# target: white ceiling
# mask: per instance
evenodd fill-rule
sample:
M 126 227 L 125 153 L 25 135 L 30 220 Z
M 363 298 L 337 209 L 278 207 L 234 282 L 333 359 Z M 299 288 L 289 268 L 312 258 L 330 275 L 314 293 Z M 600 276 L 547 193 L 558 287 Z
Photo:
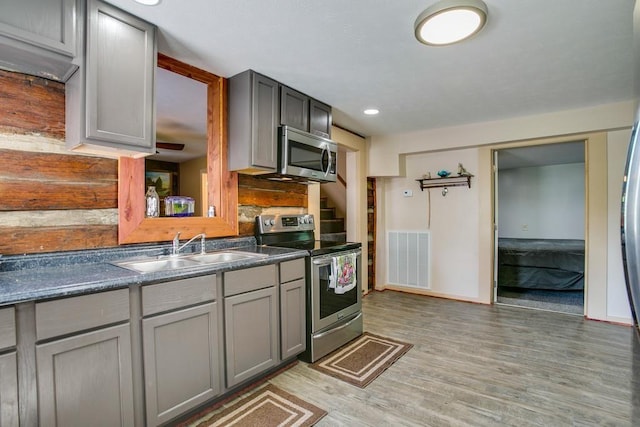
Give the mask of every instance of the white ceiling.
M 319 0 L 162 0 L 159 6 L 141 6 L 130 0 L 106 0 L 159 26 L 159 50 L 168 55 L 226 78 L 251 68 L 333 106 L 335 124 L 365 136 L 399 133 L 562 110 L 632 99 L 632 15 L 634 0 L 484 0 L 489 10 L 488 24 L 474 39 L 448 47 L 428 47 L 417 42 L 413 34 L 414 19 L 436 0 Z M 379 108 L 380 115 L 366 118 L 361 111 L 369 107 Z

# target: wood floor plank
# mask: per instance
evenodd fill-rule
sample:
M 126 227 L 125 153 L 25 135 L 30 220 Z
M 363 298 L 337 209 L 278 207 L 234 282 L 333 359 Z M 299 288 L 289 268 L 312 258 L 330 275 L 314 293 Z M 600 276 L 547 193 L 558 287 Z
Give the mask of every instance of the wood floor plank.
M 328 411 L 328 415 L 318 423 L 319 427 L 340 426 L 640 426 L 640 342 L 630 327 L 586 320 L 578 316 L 498 305 L 490 306 L 386 291 L 371 293 L 363 299 L 365 331 L 414 344 L 413 348 L 366 388 L 360 389 L 311 369 L 302 362 L 270 381 L 276 385 Z

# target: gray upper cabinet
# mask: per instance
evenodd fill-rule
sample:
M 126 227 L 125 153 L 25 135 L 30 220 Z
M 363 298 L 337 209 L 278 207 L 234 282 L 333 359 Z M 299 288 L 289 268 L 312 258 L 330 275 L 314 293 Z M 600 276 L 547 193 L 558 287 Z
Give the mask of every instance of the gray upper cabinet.
M 155 115 L 154 82 L 157 59 L 156 36 L 156 27 L 151 24 L 99 0 L 88 0 L 85 18 L 79 21 L 85 24 L 77 32 L 84 35 L 80 39 L 85 42 L 84 49 L 78 49 L 86 54 L 77 58 L 80 68 L 66 84 L 66 129 L 67 147 L 78 151 L 99 152 L 103 154 L 124 155 L 146 155 L 155 153 Z
M 286 86 L 281 85 L 280 94 L 281 99 L 280 110 L 280 121 L 281 125 L 290 126 L 303 131 L 309 131 L 309 104 L 310 98 L 306 95 Z
M 332 107 L 314 99 L 310 99 L 309 116 L 309 129 L 310 133 L 327 138 L 331 138 L 332 114 Z
M 287 261 L 280 264 L 280 321 L 281 361 L 294 357 L 302 352 L 306 349 L 306 322 L 305 299 L 305 259 L 295 259 L 297 260 Z
M 81 6 L 79 0 L 26 0 L 12 1 L 6 0 L 0 2 L 0 68 L 24 73 L 59 81 L 66 81 L 78 67 L 71 62 L 77 52 L 76 31 L 76 17 Z
M 142 287 L 142 313 L 146 316 L 142 322 L 146 406 L 146 425 L 151 426 L 163 424 L 221 393 L 220 356 L 221 346 L 219 329 L 220 321 L 219 305 L 215 300 L 217 293 L 216 275 L 209 275 Z
M 228 125 L 229 169 L 248 173 L 275 172 L 277 168 L 278 145 L 277 128 L 279 121 L 279 83 L 251 70 L 248 70 L 229 79 L 229 95 L 228 99 L 229 117 Z

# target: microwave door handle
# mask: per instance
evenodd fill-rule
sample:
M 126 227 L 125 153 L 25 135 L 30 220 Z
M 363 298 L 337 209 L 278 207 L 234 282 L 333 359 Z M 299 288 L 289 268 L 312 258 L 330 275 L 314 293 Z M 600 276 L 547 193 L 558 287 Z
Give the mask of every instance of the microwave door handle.
M 329 173 L 331 169 L 332 160 L 332 156 L 331 152 L 330 147 L 326 146 L 323 149 L 323 153 L 326 152 L 327 154 L 328 161 L 326 171 L 325 169 L 324 173 L 325 178 Z

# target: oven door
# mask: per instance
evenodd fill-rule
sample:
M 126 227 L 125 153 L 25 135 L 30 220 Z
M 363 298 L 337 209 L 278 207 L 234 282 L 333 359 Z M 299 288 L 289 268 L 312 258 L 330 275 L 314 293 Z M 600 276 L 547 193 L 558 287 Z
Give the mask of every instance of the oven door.
M 315 333 L 335 325 L 341 321 L 361 311 L 361 287 L 360 283 L 361 271 L 361 251 L 358 249 L 314 257 L 311 257 L 311 293 L 310 298 L 311 318 L 311 332 Z M 350 290 L 341 294 L 330 287 L 330 281 L 334 259 L 347 254 L 356 254 L 355 279 L 357 284 Z

